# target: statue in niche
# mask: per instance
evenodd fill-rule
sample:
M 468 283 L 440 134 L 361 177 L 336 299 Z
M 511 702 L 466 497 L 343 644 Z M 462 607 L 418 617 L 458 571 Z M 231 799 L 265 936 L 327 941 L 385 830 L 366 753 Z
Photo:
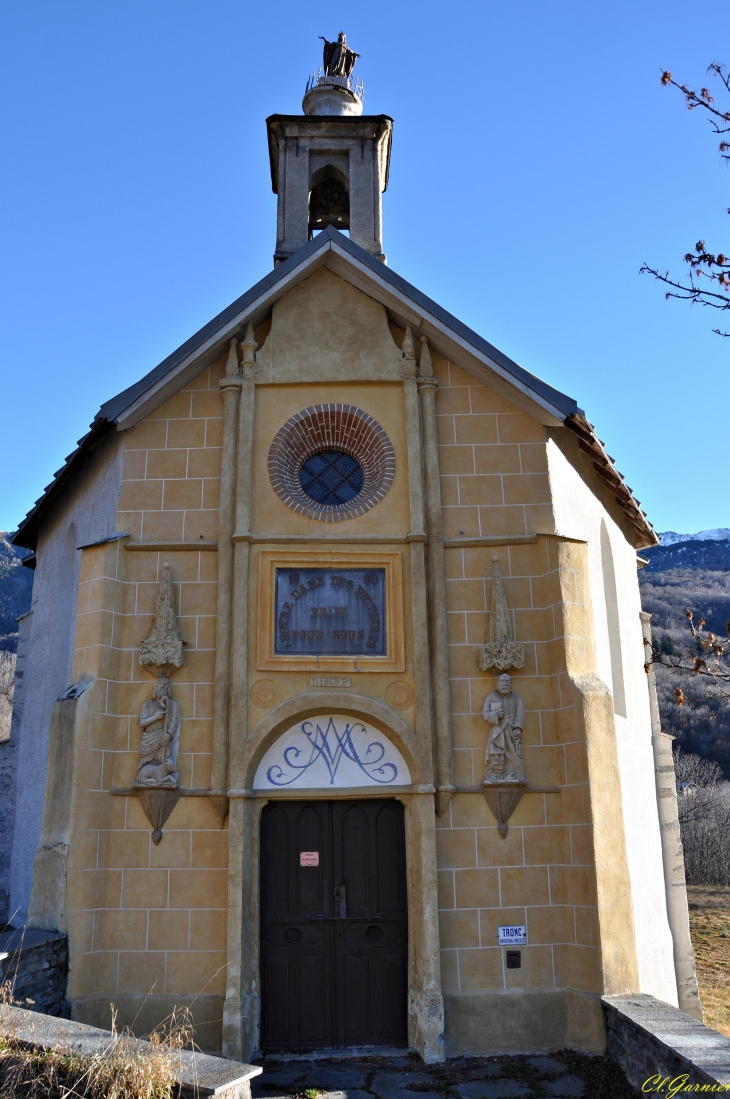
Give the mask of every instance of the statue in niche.
M 179 788 L 179 779 L 177 768 L 177 759 L 181 722 L 179 705 L 170 697 L 170 682 L 165 676 L 159 676 L 152 697 L 143 703 L 139 721 L 142 731 L 139 750 L 140 756 L 137 774 L 133 786 Z
M 527 784 L 524 761 L 522 757 L 522 733 L 525 717 L 525 708 L 520 696 L 512 691 L 512 681 L 509 674 L 503 673 L 497 678 L 496 689 L 487 696 L 483 709 L 483 717 L 491 727 L 487 745 L 484 786 L 507 783 Z

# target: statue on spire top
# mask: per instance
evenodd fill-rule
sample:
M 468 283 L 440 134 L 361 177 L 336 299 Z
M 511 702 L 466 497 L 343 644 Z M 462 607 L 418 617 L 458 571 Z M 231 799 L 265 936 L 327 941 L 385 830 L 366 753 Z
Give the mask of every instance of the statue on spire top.
M 356 60 L 360 55 L 351 50 L 347 45 L 345 33 L 340 31 L 337 42 L 330 42 L 324 36 L 320 36 L 324 43 L 323 52 L 323 64 L 325 75 L 335 77 L 349 77 L 354 67 Z

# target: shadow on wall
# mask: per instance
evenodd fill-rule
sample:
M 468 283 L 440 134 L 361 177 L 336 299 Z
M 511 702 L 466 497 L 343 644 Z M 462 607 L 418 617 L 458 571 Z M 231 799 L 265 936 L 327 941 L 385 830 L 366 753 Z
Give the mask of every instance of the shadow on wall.
M 62 551 L 55 594 L 55 608 L 53 632 L 53 643 L 51 651 L 51 666 L 49 670 L 49 685 L 51 696 L 55 700 L 62 694 L 70 681 L 74 634 L 75 630 L 74 597 L 77 588 L 76 551 L 76 526 L 71 522 L 66 533 Z

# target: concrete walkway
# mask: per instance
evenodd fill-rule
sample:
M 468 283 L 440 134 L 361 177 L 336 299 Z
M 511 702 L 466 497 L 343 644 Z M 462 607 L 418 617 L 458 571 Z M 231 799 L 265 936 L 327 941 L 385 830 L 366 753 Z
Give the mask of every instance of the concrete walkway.
M 433 1099 L 577 1099 L 634 1099 L 637 1095 L 616 1063 L 605 1057 L 594 1057 L 569 1051 L 549 1056 L 506 1056 L 493 1058 L 459 1057 L 440 1064 L 427 1066 L 415 1055 L 359 1055 L 361 1051 L 352 1051 L 352 1055 L 274 1058 L 269 1056 L 262 1061 L 264 1073 L 252 1081 L 252 1099 L 281 1099 L 294 1096 L 298 1099 L 427 1099 L 426 1093 Z

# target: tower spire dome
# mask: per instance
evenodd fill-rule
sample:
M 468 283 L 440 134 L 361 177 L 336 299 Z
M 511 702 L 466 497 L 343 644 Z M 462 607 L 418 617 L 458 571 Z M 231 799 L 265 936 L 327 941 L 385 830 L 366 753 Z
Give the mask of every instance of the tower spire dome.
M 378 259 L 385 261 L 382 243 L 381 196 L 387 185 L 393 120 L 386 115 L 363 115 L 363 86 L 351 76 L 358 54 L 348 46 L 345 33 L 341 31 L 336 42 L 323 38 L 323 70 L 309 78 L 303 104 L 304 116 L 274 115 L 267 119 L 273 192 L 278 195 L 276 265 L 305 245 L 315 232 L 329 227 L 348 231 L 352 240 Z

